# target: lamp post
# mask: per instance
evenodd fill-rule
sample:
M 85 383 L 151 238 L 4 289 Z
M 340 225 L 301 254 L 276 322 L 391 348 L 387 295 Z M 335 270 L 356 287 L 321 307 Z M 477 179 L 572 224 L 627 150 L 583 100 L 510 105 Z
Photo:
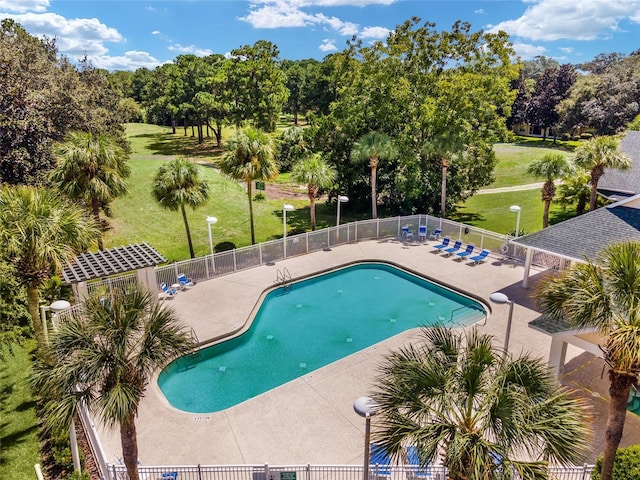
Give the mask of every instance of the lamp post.
M 513 313 L 514 301 L 510 300 L 508 296 L 499 292 L 495 292 L 490 295 L 490 300 L 495 303 L 500 304 L 504 304 L 509 303 L 510 305 L 504 343 L 504 347 L 505 351 L 508 351 L 512 321 Z
M 519 234 L 520 217 L 521 211 L 521 207 L 517 205 L 513 205 L 509 207 L 510 212 L 517 213 L 516 229 L 515 234 L 515 238 L 518 238 Z
M 213 273 L 215 273 L 215 269 L 214 252 L 212 240 L 212 233 L 211 229 L 212 225 L 216 224 L 217 222 L 217 218 L 212 216 L 207 216 L 206 220 L 208 227 L 208 237 L 209 241 L 210 251 L 212 266 Z
M 289 211 L 293 211 L 294 209 L 293 205 L 288 204 L 284 204 L 283 207 L 283 247 L 284 257 L 286 260 L 286 237 L 287 233 L 286 220 L 286 212 Z
M 40 305 L 40 314 L 46 342 L 49 343 L 46 311 L 52 311 L 51 319 L 52 327 L 55 329 L 55 319 L 58 313 L 67 309 L 71 306 L 69 302 L 65 300 L 56 300 L 48 306 Z M 72 459 L 74 467 L 74 471 L 79 472 L 81 471 L 81 467 L 74 419 L 72 420 L 69 428 L 70 444 Z
M 339 228 L 338 228 L 340 224 L 340 207 L 341 203 L 345 203 L 349 201 L 349 197 L 342 195 L 338 195 L 337 200 L 337 209 L 336 230 L 336 242 L 340 241 L 339 240 Z
M 377 413 L 379 409 L 379 405 L 370 397 L 363 396 L 357 398 L 354 402 L 353 407 L 355 412 L 359 415 L 365 418 L 365 429 L 364 452 L 364 461 L 363 480 L 368 480 L 368 475 L 370 459 L 370 425 L 371 417 Z

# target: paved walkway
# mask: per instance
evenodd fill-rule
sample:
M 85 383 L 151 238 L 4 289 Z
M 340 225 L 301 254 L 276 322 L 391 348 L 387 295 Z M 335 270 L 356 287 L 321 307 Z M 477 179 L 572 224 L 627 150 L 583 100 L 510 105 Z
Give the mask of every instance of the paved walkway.
M 492 188 L 481 189 L 476 192 L 476 194 L 490 194 L 508 192 L 530 190 L 536 189 L 540 189 L 544 186 L 544 182 L 537 182 L 539 183 L 534 183 L 522 185 L 517 185 L 513 186 Z M 560 179 L 554 182 L 556 186 L 562 183 Z
M 176 410 L 167 403 L 154 380 L 149 387 L 147 396 L 140 406 L 137 422 L 140 461 L 145 465 L 214 464 L 361 464 L 364 420 L 353 412 L 352 404 L 356 398 L 369 393 L 383 355 L 415 338 L 416 330 L 412 330 L 371 347 L 221 412 L 205 414 L 191 414 Z M 216 338 L 243 327 L 264 290 L 272 286 L 278 269 L 287 268 L 294 278 L 358 260 L 377 259 L 403 265 L 440 282 L 470 293 L 486 301 L 492 292 L 500 290 L 515 301 L 510 349 L 513 353 L 532 352 L 546 359 L 549 353 L 550 337 L 528 328 L 527 323 L 538 315 L 532 308 L 529 290 L 522 289 L 523 266 L 498 258 L 490 258 L 488 262 L 475 266 L 433 253 L 429 245 L 407 244 L 394 240 L 356 243 L 282 261 L 274 266 L 263 266 L 203 282 L 167 301 L 176 308 L 183 320 L 195 329 L 200 340 Z M 492 312 L 485 324 L 477 326 L 481 332 L 494 335 L 499 343 L 504 339 L 508 305 L 486 305 Z M 108 462 L 121 456 L 119 433 L 102 431 L 101 435 Z M 640 416 L 637 423 L 628 420 L 623 444 L 640 443 Z M 568 358 L 582 365 L 581 351 L 570 347 Z M 606 398 L 606 385 L 590 385 Z M 600 451 L 602 431 L 594 441 L 594 452 Z M 600 413 L 606 402 L 598 398 Z M 193 388 L 210 388 L 203 384 Z M 594 453 L 585 460 L 593 461 Z

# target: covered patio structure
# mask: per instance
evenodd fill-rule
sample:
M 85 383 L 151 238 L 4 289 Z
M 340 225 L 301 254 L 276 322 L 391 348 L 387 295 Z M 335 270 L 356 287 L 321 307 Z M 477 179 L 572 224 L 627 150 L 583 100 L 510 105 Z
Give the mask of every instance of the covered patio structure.
M 155 270 L 156 266 L 167 261 L 165 257 L 145 242 L 126 246 L 117 247 L 92 253 L 84 253 L 75 257 L 63 270 L 63 278 L 66 283 L 71 285 L 75 297 L 79 302 L 89 294 L 89 288 L 87 282 L 98 279 L 103 279 L 107 284 L 110 276 L 134 272 L 137 283 L 152 292 L 158 292 L 158 285 Z

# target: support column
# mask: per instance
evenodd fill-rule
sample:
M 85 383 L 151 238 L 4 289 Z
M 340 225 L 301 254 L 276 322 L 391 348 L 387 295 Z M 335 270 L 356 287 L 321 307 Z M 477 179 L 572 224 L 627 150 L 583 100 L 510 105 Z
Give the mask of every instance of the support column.
M 526 251 L 525 266 L 524 271 L 524 275 L 522 283 L 522 288 L 527 288 L 528 286 L 528 282 L 530 270 L 532 262 L 533 250 L 532 248 L 527 248 Z
M 567 350 L 567 342 L 561 337 L 556 336 L 552 336 L 549 358 L 548 362 L 554 371 L 554 372 L 559 380 L 563 373 Z

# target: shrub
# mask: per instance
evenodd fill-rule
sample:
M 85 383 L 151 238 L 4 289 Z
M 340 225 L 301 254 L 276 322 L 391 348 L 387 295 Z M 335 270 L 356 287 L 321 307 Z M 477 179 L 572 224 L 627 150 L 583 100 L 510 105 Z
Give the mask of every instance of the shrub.
M 593 134 L 591 133 L 583 133 L 581 134 L 580 135 L 580 139 L 584 140 L 588 140 L 592 138 L 593 136 Z
M 636 479 L 640 478 L 640 445 L 634 445 L 627 448 L 617 449 L 612 475 L 612 480 L 623 480 Z M 597 460 L 594 468 L 592 472 L 592 480 L 600 480 L 600 472 L 602 465 L 603 458 L 601 455 Z
M 253 201 L 261 201 L 266 199 L 266 197 L 265 195 L 261 190 L 254 195 Z

